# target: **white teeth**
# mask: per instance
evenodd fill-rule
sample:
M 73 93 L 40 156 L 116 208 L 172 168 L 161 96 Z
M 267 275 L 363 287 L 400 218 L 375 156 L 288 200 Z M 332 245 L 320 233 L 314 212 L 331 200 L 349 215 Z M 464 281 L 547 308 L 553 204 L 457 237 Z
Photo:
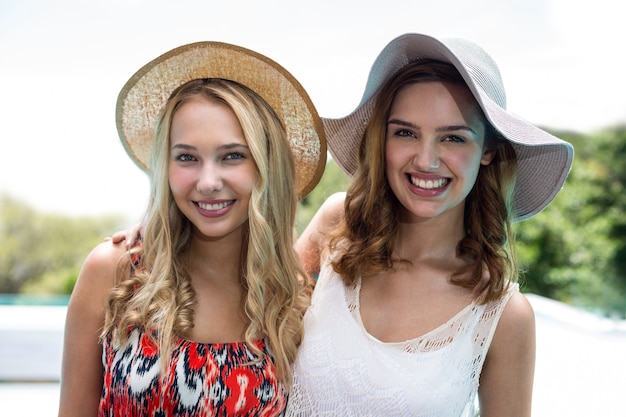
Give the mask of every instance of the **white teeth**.
M 233 203 L 232 199 L 231 201 L 227 201 L 219 203 L 212 204 L 198 203 L 198 205 L 201 209 L 210 211 L 219 210 L 224 208 L 232 204 Z
M 412 177 L 411 176 L 411 180 L 412 184 L 420 188 L 425 189 L 435 189 L 443 187 L 447 182 L 447 179 L 443 178 L 442 178 L 435 180 L 427 180 L 419 179 Z

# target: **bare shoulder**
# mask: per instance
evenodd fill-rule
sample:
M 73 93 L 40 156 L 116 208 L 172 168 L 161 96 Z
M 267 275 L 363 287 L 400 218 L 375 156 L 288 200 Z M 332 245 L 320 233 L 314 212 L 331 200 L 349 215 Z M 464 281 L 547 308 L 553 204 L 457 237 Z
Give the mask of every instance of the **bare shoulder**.
M 111 289 L 114 284 L 119 261 L 125 253 L 125 244 L 115 244 L 109 240 L 98 245 L 87 255 L 71 295 L 68 306 L 65 324 L 59 411 L 59 416 L 85 415 L 88 409 L 95 415 L 103 384 L 102 351 L 100 336 L 105 320 L 106 303 Z
M 317 274 L 320 269 L 322 248 L 325 246 L 325 238 L 326 234 L 335 228 L 343 219 L 344 211 L 343 206 L 346 193 L 340 192 L 333 194 L 327 198 L 317 211 L 305 229 L 296 241 L 295 249 L 306 272 L 311 275 Z
M 105 241 L 94 248 L 88 255 L 78 276 L 69 301 L 66 324 L 66 333 L 72 333 L 76 338 L 76 333 L 81 334 L 96 335 L 95 340 L 104 322 L 105 306 L 111 290 L 115 283 L 119 260 L 125 253 L 124 244 L 115 244 L 110 241 Z
M 308 241 L 312 236 L 316 240 L 322 235 L 333 228 L 343 219 L 344 213 L 343 203 L 345 198 L 345 193 L 340 192 L 333 194 L 324 201 L 306 227 L 301 237 L 304 236 Z
M 86 291 L 107 292 L 115 283 L 116 272 L 121 258 L 126 255 L 127 252 L 123 243 L 114 243 L 110 240 L 101 243 L 94 248 L 87 256 L 80 271 L 74 291 L 79 292 Z
M 493 354 L 500 350 L 506 351 L 510 353 L 517 350 L 527 349 L 535 345 L 535 317 L 533 308 L 527 298 L 521 293 L 517 291 L 510 298 L 505 307 L 498 323 L 489 353 Z
M 114 243 L 110 240 L 107 240 L 94 247 L 87 257 L 85 263 L 90 265 L 104 267 L 116 264 L 127 252 L 124 245 L 121 243 Z
M 488 417 L 518 417 L 531 415 L 532 393 L 536 347 L 535 324 L 534 312 L 530 303 L 524 295 L 516 291 L 511 297 L 506 305 L 499 321 L 481 373 L 479 392 L 481 412 L 481 416 Z
M 346 193 L 344 192 L 337 192 L 327 198 L 320 208 L 318 212 L 321 216 L 321 224 L 325 229 L 334 227 L 344 218 L 344 204 Z
M 526 297 L 520 291 L 515 291 L 507 303 L 500 319 L 500 325 L 506 327 L 511 327 L 515 329 L 525 328 L 531 326 L 534 328 L 534 324 L 535 318 L 532 306 Z

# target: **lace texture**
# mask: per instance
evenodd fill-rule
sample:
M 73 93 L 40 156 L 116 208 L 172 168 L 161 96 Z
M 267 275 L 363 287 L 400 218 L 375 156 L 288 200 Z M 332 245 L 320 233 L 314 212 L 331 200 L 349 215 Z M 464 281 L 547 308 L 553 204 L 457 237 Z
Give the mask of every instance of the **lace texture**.
M 366 332 L 360 320 L 359 307 L 360 281 L 348 289 L 330 267 L 326 264 L 320 274 L 311 305 L 305 316 L 305 335 L 294 366 L 294 386 L 289 399 L 286 416 L 357 416 L 468 417 L 477 415 L 476 400 L 481 369 L 499 319 L 506 304 L 514 292 L 518 291 L 518 284 L 512 285 L 501 300 L 483 305 L 471 303 L 446 323 L 418 338 L 400 343 L 383 343 Z

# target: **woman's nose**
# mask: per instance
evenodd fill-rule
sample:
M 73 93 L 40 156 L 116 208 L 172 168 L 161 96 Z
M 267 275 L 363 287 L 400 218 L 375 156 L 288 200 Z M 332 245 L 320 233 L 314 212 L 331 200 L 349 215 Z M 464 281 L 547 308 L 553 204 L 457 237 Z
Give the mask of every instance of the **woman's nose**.
M 197 191 L 201 193 L 207 195 L 219 191 L 223 188 L 223 177 L 220 169 L 214 164 L 210 163 L 204 165 L 200 171 L 198 180 L 197 181 Z
M 439 168 L 441 163 L 439 157 L 439 152 L 437 146 L 433 142 L 422 140 L 416 143 L 416 153 L 414 158 L 414 162 L 417 168 L 423 171 L 433 171 Z

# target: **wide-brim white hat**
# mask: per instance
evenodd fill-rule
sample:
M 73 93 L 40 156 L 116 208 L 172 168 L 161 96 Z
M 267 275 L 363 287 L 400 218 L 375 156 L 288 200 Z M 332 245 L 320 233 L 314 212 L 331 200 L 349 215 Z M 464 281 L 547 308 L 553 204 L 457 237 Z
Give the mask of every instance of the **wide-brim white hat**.
M 574 150 L 572 145 L 552 135 L 507 111 L 505 90 L 497 64 L 481 47 L 465 39 L 453 38 L 440 40 L 423 34 L 405 34 L 391 41 L 377 57 L 370 72 L 362 100 L 355 110 L 345 117 L 336 119 L 322 118 L 330 152 L 333 158 L 346 173 L 351 175 L 356 171 L 359 144 L 370 118 L 377 95 L 383 84 L 399 70 L 411 62 L 422 59 L 432 59 L 452 64 L 459 71 L 488 120 L 501 135 L 510 142 L 515 150 L 518 164 L 518 170 L 514 192 L 514 220 L 519 221 L 529 218 L 547 206 L 562 188 L 573 163 Z
M 258 94 L 270 105 L 280 118 L 286 130 L 296 168 L 296 189 L 300 198 L 306 196 L 318 183 L 325 168 L 327 151 L 326 142 L 321 120 L 309 96 L 297 80 L 284 68 L 272 60 L 256 52 L 232 44 L 205 41 L 180 46 L 156 58 L 137 71 L 124 86 L 118 96 L 116 111 L 116 120 L 118 132 L 125 149 L 131 158 L 142 170 L 147 171 L 155 132 L 156 122 L 168 99 L 175 89 L 191 80 L 206 78 L 219 78 L 235 81 L 246 86 Z

